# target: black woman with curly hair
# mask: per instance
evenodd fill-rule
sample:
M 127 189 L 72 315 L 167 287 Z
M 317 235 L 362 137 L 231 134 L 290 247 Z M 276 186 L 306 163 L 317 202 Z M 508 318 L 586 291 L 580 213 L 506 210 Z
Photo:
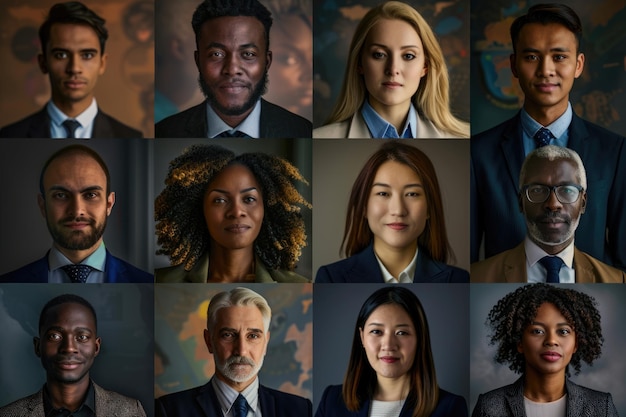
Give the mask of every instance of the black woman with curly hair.
M 522 375 L 515 383 L 494 390 L 479 396 L 471 417 L 530 417 L 545 416 L 572 417 L 576 416 L 617 417 L 618 414 L 610 393 L 599 392 L 576 384 L 569 380 L 569 368 L 572 367 L 577 375 L 580 371 L 582 361 L 590 365 L 600 356 L 603 340 L 600 315 L 593 297 L 569 288 L 537 283 L 521 287 L 502 298 L 490 311 L 486 323 L 491 328 L 490 343 L 497 346 L 496 362 L 508 365 L 511 370 Z
M 312 208 L 294 186 L 295 181 L 307 183 L 297 169 L 283 158 L 262 153 L 246 153 L 236 156 L 232 151 L 216 145 L 193 145 L 172 161 L 165 181 L 166 187 L 155 200 L 156 231 L 161 248 L 157 253 L 169 255 L 172 266 L 156 270 L 156 282 L 309 282 L 310 280 L 294 272 L 301 250 L 306 244 L 305 226 L 300 212 L 301 206 Z

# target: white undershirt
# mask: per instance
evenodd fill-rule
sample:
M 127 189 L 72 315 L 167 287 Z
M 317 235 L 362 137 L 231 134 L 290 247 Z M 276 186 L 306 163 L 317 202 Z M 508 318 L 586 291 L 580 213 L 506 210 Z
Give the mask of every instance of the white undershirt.
M 545 402 L 541 403 L 535 402 L 525 397 L 524 398 L 524 403 L 526 415 L 528 417 L 566 417 L 566 402 L 567 394 L 557 400 L 552 402 Z
M 405 401 L 406 400 L 390 401 L 384 401 L 372 400 L 369 412 L 369 417 L 397 417 L 399 416 Z

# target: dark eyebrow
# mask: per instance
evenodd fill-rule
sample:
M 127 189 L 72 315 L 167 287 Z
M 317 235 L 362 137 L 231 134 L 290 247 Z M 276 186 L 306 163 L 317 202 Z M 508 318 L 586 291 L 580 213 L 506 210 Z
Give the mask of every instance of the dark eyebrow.
M 556 47 L 550 49 L 550 52 L 571 52 L 571 50 L 567 48 L 563 47 Z M 533 48 L 524 48 L 523 50 L 522 48 L 522 53 L 537 53 L 541 52 L 540 50 Z
M 102 187 L 97 185 L 92 185 L 94 186 L 89 186 L 79 190 L 79 193 L 82 193 L 90 191 L 102 191 L 103 189 Z M 60 185 L 52 185 L 49 189 L 48 191 L 61 191 L 70 192 L 71 194 L 72 191 Z
M 404 188 L 408 188 L 415 187 L 424 188 L 422 184 L 416 183 L 414 184 L 408 184 L 403 187 Z M 381 183 L 375 183 L 371 185 L 373 186 L 371 187 L 378 186 L 390 188 L 391 187 L 389 184 Z
M 563 323 L 557 323 L 557 327 L 564 326 L 574 327 L 569 323 L 565 322 L 561 322 Z M 538 325 L 544 327 L 546 327 L 545 323 L 534 321 L 533 322 L 532 320 L 531 325 Z
M 374 323 L 369 323 L 368 326 L 384 326 L 384 323 L 378 323 L 372 322 Z M 410 327 L 410 324 L 399 324 L 394 327 Z
M 419 46 L 415 45 L 407 45 L 403 46 L 400 46 L 400 49 L 407 49 L 412 48 L 419 49 Z M 389 49 L 389 46 L 383 44 L 373 43 L 369 46 L 375 46 L 380 47 L 385 49 Z
M 223 49 L 227 49 L 226 45 L 223 44 L 218 42 L 210 42 L 206 47 L 206 49 L 214 48 Z M 259 47 L 254 43 L 248 43 L 246 44 L 238 45 L 238 49 L 246 49 L 250 48 L 259 49 Z
M 97 53 L 99 52 L 98 49 L 94 48 L 87 48 L 83 49 L 80 49 L 79 52 L 82 53 L 89 52 L 98 54 Z M 51 49 L 51 52 L 65 52 L 70 53 L 73 51 L 65 48 L 60 48 L 56 47 Z
M 258 189 L 255 187 L 248 187 L 250 188 L 243 189 L 238 192 L 241 194 L 242 194 L 253 191 L 257 191 L 258 193 Z M 215 188 L 217 189 L 213 189 L 207 191 L 209 192 L 207 193 L 216 192 L 229 195 L 231 194 L 228 191 Z

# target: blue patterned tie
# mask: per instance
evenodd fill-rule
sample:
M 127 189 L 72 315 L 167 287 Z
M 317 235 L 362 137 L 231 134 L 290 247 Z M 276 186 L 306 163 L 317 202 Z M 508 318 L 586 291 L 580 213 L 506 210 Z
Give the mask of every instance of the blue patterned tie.
M 82 126 L 81 125 L 78 121 L 77 121 L 73 119 L 67 119 L 61 124 L 63 125 L 65 129 L 67 134 L 67 138 L 76 138 L 75 133 L 77 128 Z
M 87 265 L 81 264 L 70 264 L 62 267 L 63 271 L 69 276 L 73 283 L 85 283 L 89 275 L 93 268 Z
M 550 130 L 543 127 L 534 135 L 534 139 L 536 143 L 537 147 L 542 147 L 550 144 L 551 139 L 556 139 L 555 137 Z
M 234 401 L 232 409 L 233 409 L 233 416 L 236 417 L 246 417 L 247 415 L 248 405 L 246 400 L 244 396 L 240 394 L 239 394 L 235 401 Z
M 555 256 L 546 256 L 539 260 L 539 262 L 547 271 L 547 283 L 556 283 L 560 282 L 559 277 L 559 272 L 561 268 L 564 264 L 563 260 L 559 257 Z

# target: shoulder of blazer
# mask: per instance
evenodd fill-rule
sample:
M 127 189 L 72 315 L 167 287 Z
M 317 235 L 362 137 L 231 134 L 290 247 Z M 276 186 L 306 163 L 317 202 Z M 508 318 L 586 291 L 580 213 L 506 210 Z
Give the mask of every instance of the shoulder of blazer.
M 521 126 L 520 111 L 514 116 L 504 121 L 497 125 L 477 134 L 472 135 L 472 147 L 478 145 L 491 146 L 495 143 L 501 141 L 502 137 L 517 137 Z
M 154 276 L 140 269 L 121 259 L 114 256 L 107 250 L 106 253 L 105 270 L 106 282 L 137 283 L 154 283 Z
M 574 252 L 573 265 L 576 272 L 576 282 L 579 283 L 599 282 L 610 283 L 624 283 L 626 275 L 624 271 L 611 266 L 574 247 Z
M 419 249 L 417 262 L 414 277 L 414 282 L 456 282 L 469 283 L 469 273 L 463 269 L 449 265 L 439 261 L 433 260 L 423 249 Z
M 98 112 L 94 121 L 92 136 L 94 138 L 142 138 L 143 136 L 141 132 L 126 125 L 109 115 L 98 109 Z
M 277 105 L 261 99 L 261 110 L 259 131 L 262 138 L 311 138 L 312 134 L 312 125 L 310 121 Z
M 0 130 L 0 137 L 9 138 L 50 138 L 50 120 L 45 106 L 40 110 L 20 120 L 3 127 Z
M 348 131 L 352 118 L 344 121 L 321 126 L 317 128 L 313 129 L 312 137 L 318 139 L 318 138 L 339 139 L 348 137 Z
M 259 398 L 262 415 L 279 416 L 311 416 L 312 412 L 312 406 L 311 401 L 303 397 L 280 391 L 261 385 L 259 385 Z
M 48 283 L 48 253 L 44 257 L 10 272 L 0 276 L 0 282 L 4 282 L 9 283 L 9 282 L 20 283 Z
M 97 415 L 105 415 L 109 417 L 145 417 L 145 412 L 141 404 L 138 400 L 123 395 L 116 392 L 104 389 L 92 381 L 95 393 L 96 411 Z
M 365 249 L 351 256 L 320 268 L 323 269 L 322 274 L 318 270 L 318 275 L 324 275 L 331 279 L 327 281 L 325 278 L 322 282 L 363 283 L 383 283 L 383 277 L 373 250 L 373 244 L 370 243 Z
M 41 390 L 35 393 L 17 400 L 7 405 L 0 408 L 0 416 L 5 417 L 22 417 L 26 416 L 31 417 L 44 417 L 43 396 L 43 391 Z
M 162 120 L 155 124 L 155 137 L 172 138 L 182 138 L 186 137 L 193 138 L 201 138 L 206 137 L 208 126 L 206 111 L 206 101 L 183 111 L 170 116 Z

